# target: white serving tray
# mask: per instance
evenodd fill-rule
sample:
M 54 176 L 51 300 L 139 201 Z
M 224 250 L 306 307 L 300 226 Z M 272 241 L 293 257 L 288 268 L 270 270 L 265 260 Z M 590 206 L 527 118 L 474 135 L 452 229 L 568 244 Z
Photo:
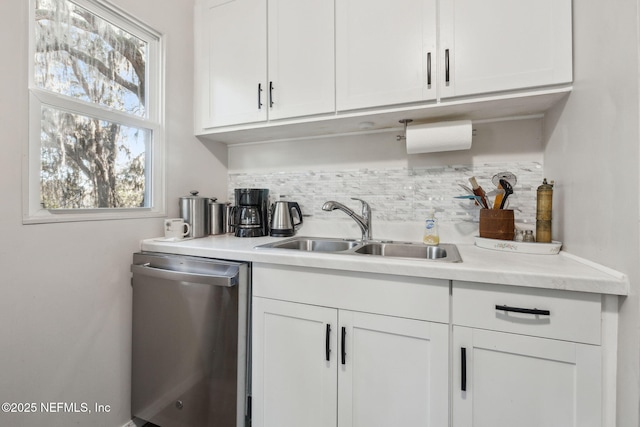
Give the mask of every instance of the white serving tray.
M 549 243 L 521 242 L 506 240 L 483 238 L 475 236 L 475 245 L 482 248 L 509 252 L 535 254 L 554 255 L 559 253 L 563 243 L 556 241 Z

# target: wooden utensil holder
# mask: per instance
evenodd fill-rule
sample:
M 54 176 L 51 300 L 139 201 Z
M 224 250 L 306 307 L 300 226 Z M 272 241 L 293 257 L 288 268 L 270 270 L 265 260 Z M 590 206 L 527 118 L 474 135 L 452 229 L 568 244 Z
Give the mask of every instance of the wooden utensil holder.
M 514 210 L 496 209 L 480 209 L 479 226 L 479 236 L 483 238 L 487 238 L 505 240 L 513 240 L 515 231 Z

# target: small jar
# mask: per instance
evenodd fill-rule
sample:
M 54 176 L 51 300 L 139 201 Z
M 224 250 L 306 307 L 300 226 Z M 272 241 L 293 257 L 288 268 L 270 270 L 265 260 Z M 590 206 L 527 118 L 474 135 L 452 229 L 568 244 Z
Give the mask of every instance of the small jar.
M 525 233 L 523 240 L 525 242 L 535 242 L 535 239 L 532 230 L 526 230 Z
M 515 230 L 514 241 L 521 242 L 523 242 L 524 238 L 524 234 L 523 230 L 519 230 L 517 229 Z

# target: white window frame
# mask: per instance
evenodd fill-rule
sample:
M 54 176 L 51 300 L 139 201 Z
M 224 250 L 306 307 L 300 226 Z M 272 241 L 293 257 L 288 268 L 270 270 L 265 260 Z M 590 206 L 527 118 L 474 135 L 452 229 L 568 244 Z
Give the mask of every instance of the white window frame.
M 30 0 L 29 25 L 29 137 L 25 144 L 23 155 L 23 224 L 142 218 L 166 216 L 165 175 L 165 118 L 164 103 L 165 84 L 164 77 L 165 61 L 164 36 L 121 9 L 103 0 L 69 0 L 148 43 L 149 52 L 147 65 L 148 101 L 146 117 L 138 117 L 92 103 L 58 94 L 36 87 L 34 74 L 35 42 L 35 0 Z M 152 158 L 146 164 L 152 169 L 146 173 L 146 196 L 150 197 L 150 207 L 130 208 L 57 209 L 49 210 L 41 206 L 40 182 L 41 154 L 41 112 L 43 105 L 80 115 L 92 117 L 134 127 L 148 129 L 152 132 L 151 143 L 144 155 Z

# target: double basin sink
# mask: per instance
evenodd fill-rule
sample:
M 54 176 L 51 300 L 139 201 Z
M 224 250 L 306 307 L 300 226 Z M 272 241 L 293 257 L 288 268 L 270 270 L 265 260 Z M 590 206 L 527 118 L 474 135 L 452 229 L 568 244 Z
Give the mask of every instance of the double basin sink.
M 418 243 L 387 241 L 362 241 L 343 239 L 300 237 L 296 237 L 286 240 L 258 246 L 257 249 L 286 249 L 307 252 L 316 252 L 378 256 L 386 257 L 419 259 L 444 262 L 461 262 L 462 260 L 456 246 L 452 244 L 441 244 L 437 246 L 431 246 Z

